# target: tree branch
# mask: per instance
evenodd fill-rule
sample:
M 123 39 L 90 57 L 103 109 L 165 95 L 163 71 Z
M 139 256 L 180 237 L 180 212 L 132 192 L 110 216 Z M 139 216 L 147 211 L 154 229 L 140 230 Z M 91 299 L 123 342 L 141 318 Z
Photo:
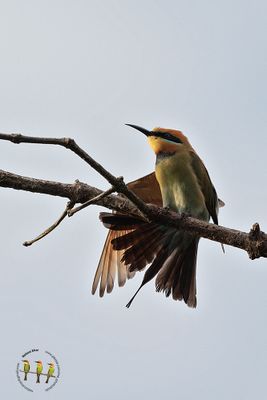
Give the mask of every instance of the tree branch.
M 103 193 L 100 189 L 95 188 L 77 180 L 72 184 L 51 181 L 26 177 L 2 170 L 0 170 L 0 187 L 9 188 L 26 191 L 34 193 L 46 194 L 69 199 L 75 203 L 83 203 L 98 196 Z M 133 206 L 131 202 L 124 197 L 120 196 L 109 195 L 101 199 L 101 201 L 97 200 L 92 204 L 99 205 L 117 211 L 122 211 L 128 213 L 132 213 L 136 215 L 140 215 L 137 207 Z
M 147 205 L 149 219 L 163 225 L 175 227 L 208 239 L 242 249 L 247 252 L 251 259 L 262 257 L 267 257 L 267 235 L 260 231 L 259 224 L 254 224 L 250 232 L 248 233 L 219 226 L 196 219 L 183 214 L 179 215 L 167 209 L 151 205 Z M 117 211 L 135 215 L 140 215 L 138 208 L 133 205 L 130 201 L 123 196 L 119 195 L 116 196 L 111 194 L 100 198 L 96 196 L 105 193 L 100 190 L 78 181 L 72 184 L 69 184 L 25 177 L 1 170 L 0 171 L 0 187 L 12 188 L 18 190 L 31 191 L 29 192 L 40 193 L 67 198 L 75 203 L 84 203 L 89 200 L 97 197 L 99 199 L 94 202 L 94 204 L 108 208 Z
M 58 145 L 66 148 L 71 150 L 88 164 L 94 169 L 102 176 L 115 188 L 118 193 L 123 193 L 132 203 L 136 205 L 144 217 L 148 214 L 149 210 L 146 204 L 127 187 L 123 180 L 123 177 L 119 177 L 117 178 L 114 176 L 101 165 L 96 161 L 86 152 L 71 138 L 55 138 L 37 137 L 27 136 L 19 134 L 8 134 L 0 133 L 0 140 L 6 140 L 11 142 L 15 144 L 25 143 L 38 144 L 45 144 Z
M 81 148 L 77 144 L 72 138 L 41 138 L 28 136 L 24 136 L 20 134 L 6 134 L 0 133 L 0 140 L 6 140 L 16 144 L 23 143 L 29 143 L 59 145 L 71 150 L 93 168 L 111 184 L 112 188 L 105 192 L 81 182 L 77 181 L 73 184 L 66 184 L 59 182 L 55 182 L 24 177 L 0 170 L 0 186 L 7 187 L 19 190 L 24 190 L 37 193 L 41 193 L 68 198 L 72 204 L 78 203 L 87 204 L 77 208 L 77 212 L 89 204 L 95 204 L 103 206 L 113 210 L 128 213 L 135 215 L 142 215 L 145 219 L 156 222 L 163 225 L 175 227 L 205 238 L 242 249 L 246 251 L 251 259 L 262 257 L 267 257 L 267 235 L 260 231 L 259 224 L 254 224 L 249 233 L 239 231 L 208 223 L 191 217 L 186 215 L 179 215 L 169 210 L 145 203 L 130 190 L 129 190 L 124 182 L 122 177 L 115 177 Z M 60 219 L 41 235 L 40 238 L 54 229 L 65 216 L 65 211 Z M 123 194 L 125 196 L 115 196 L 110 194 L 113 190 Z M 70 215 L 74 214 L 68 210 Z

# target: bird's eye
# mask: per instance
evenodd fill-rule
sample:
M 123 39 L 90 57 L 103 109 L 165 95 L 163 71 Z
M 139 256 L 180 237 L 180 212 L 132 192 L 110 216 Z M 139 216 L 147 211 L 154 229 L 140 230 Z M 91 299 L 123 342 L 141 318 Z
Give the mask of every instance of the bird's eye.
M 176 143 L 182 143 L 182 141 L 178 138 L 177 137 L 172 135 L 173 134 L 166 133 L 165 136 L 165 138 Z
M 177 137 L 167 132 L 163 132 L 157 131 L 152 135 L 156 138 L 162 138 L 170 141 L 175 143 L 179 143 L 182 144 L 182 141 Z

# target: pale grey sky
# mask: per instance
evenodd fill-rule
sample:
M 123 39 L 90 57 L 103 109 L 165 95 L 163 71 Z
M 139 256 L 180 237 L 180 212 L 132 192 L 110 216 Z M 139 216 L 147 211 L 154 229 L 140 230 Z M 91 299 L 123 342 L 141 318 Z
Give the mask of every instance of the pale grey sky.
M 221 225 L 248 231 L 254 222 L 259 222 L 263 230 L 267 231 L 266 146 L 267 3 L 263 0 L 245 1 L 172 1 L 166 0 L 118 1 L 0 0 L 0 131 L 45 136 L 71 136 L 94 157 L 113 173 L 131 180 L 154 170 L 154 156 L 141 135 L 123 125 L 133 123 L 149 128 L 156 126 L 182 129 L 207 166 L 218 193 L 227 205 L 220 213 Z M 200 243 L 197 270 L 198 308 L 193 310 L 156 292 L 153 283 L 146 285 L 129 310 L 124 307 L 142 280 L 141 273 L 122 288 L 101 299 L 89 293 L 106 232 L 98 220 L 99 208 L 93 207 L 66 221 L 54 233 L 30 248 L 23 248 L 22 242 L 35 236 L 57 218 L 65 205 L 65 200 L 0 188 L 1 204 L 1 265 L 0 296 L 1 334 L 0 393 L 2 398 L 23 400 L 32 396 L 16 382 L 16 365 L 23 353 L 32 348 L 47 350 L 56 355 L 61 366 L 61 381 L 48 394 L 38 389 L 38 399 L 70 399 L 77 398 L 129 400 L 150 398 L 157 400 L 167 397 L 171 399 L 239 400 L 262 399 L 266 397 L 267 320 L 266 259 L 250 261 L 244 252 L 227 246 L 224 256 L 219 245 L 202 239 Z M 107 183 L 71 153 L 59 148 L 13 144 L 0 142 L 1 168 L 27 176 L 72 182 L 77 178 L 101 188 L 107 188 Z

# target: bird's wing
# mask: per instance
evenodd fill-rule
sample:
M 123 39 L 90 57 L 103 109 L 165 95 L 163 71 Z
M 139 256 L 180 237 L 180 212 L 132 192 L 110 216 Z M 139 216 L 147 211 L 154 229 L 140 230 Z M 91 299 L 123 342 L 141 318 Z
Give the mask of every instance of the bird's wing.
M 116 271 L 118 276 L 118 285 L 123 286 L 127 280 L 134 276 L 135 272 L 130 272 L 125 264 L 121 262 L 121 259 L 124 251 L 114 251 L 112 247 L 111 241 L 130 232 L 130 230 L 126 230 L 122 231 L 109 231 L 104 245 L 97 269 L 94 278 L 92 288 L 92 293 L 93 295 L 96 291 L 99 284 L 99 296 L 102 297 L 106 290 L 109 294 L 113 289 L 116 276 Z M 160 189 L 154 173 L 150 174 L 131 182 L 127 185 L 131 190 L 145 202 L 157 205 L 162 207 L 162 199 Z
M 194 151 L 190 151 L 191 159 L 191 165 L 201 187 L 202 192 L 204 196 L 207 209 L 215 224 L 218 224 L 218 211 L 219 203 L 216 191 L 212 183 L 207 170 L 201 159 L 199 157 Z
M 141 198 L 144 202 L 154 204 L 158 206 L 162 206 L 162 198 L 160 188 L 158 183 L 154 172 L 150 174 L 131 182 L 127 184 L 128 188 L 132 190 L 137 196 Z

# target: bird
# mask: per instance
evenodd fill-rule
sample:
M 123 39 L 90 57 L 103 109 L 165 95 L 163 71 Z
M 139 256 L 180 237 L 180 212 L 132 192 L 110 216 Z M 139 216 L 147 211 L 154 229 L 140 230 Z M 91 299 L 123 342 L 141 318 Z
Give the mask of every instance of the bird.
M 196 291 L 196 265 L 199 237 L 179 229 L 163 226 L 154 222 L 148 222 L 140 217 L 119 213 L 113 213 L 101 212 L 100 219 L 109 230 L 95 275 L 92 287 L 92 293 L 94 294 L 100 281 L 100 296 L 104 295 L 105 289 L 108 293 L 112 292 L 117 265 L 119 286 L 123 286 L 127 278 L 132 278 L 136 271 L 144 270 L 151 263 L 140 286 L 127 305 L 129 307 L 140 289 L 148 282 L 155 277 L 156 292 L 163 291 L 167 297 L 171 295 L 174 300 L 182 300 L 190 307 L 195 308 L 197 304 Z M 151 131 L 133 124 L 125 124 L 146 135 L 149 144 L 156 156 L 155 172 L 130 183 L 128 187 L 147 203 L 165 207 L 173 211 L 186 214 L 204 221 L 209 221 L 211 217 L 214 223 L 218 225 L 218 209 L 225 204 L 218 197 L 204 164 L 193 148 L 185 135 L 180 130 L 161 128 L 155 128 Z
M 40 376 L 43 370 L 43 366 L 42 361 L 39 360 L 34 362 L 37 364 L 36 370 L 37 378 L 36 383 L 40 383 Z
M 53 376 L 55 369 L 54 363 L 50 362 L 52 363 L 48 363 L 49 367 L 47 373 L 47 378 L 45 383 L 48 383 L 51 376 Z
M 28 360 L 24 359 L 23 361 L 22 359 L 24 366 L 23 364 L 24 376 L 24 381 L 28 380 L 27 379 L 28 374 L 30 370 L 30 364 Z

